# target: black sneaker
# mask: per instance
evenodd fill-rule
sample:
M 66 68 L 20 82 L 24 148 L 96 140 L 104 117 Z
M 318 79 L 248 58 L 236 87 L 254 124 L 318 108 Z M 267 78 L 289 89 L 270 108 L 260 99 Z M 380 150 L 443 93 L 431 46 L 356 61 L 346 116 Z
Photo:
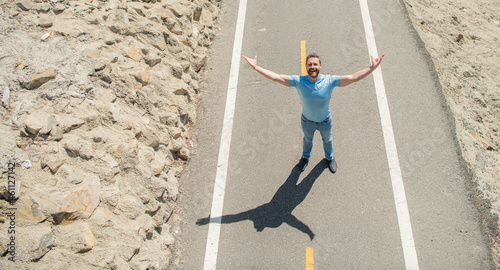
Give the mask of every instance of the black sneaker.
M 298 164 L 300 171 L 303 172 L 307 166 L 309 161 L 307 158 L 301 158 Z
M 335 160 L 335 158 L 331 159 L 333 160 L 327 160 L 328 167 L 331 172 L 331 173 L 335 173 L 337 169 L 337 164 Z

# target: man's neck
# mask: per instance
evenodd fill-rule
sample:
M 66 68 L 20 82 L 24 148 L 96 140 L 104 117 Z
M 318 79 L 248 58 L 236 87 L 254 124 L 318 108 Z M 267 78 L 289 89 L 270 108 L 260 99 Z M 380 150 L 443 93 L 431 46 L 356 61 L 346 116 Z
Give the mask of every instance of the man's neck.
M 319 74 L 314 78 L 309 75 L 310 76 L 308 76 L 311 82 L 312 81 L 316 81 L 320 78 L 320 74 Z

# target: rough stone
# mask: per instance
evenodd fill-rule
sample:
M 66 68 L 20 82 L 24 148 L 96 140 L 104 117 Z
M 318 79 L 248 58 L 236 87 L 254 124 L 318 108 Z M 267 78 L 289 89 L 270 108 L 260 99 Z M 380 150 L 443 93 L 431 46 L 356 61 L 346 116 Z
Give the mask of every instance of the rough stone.
M 169 127 L 169 132 L 171 137 L 174 139 L 178 139 L 182 134 L 182 130 L 180 128 L 176 127 L 171 127 L 170 129 Z
M 60 225 L 55 227 L 54 234 L 55 240 L 54 245 L 57 247 L 63 247 L 67 249 L 71 250 L 76 253 L 86 252 L 92 250 L 94 244 L 95 238 L 91 228 L 87 223 L 79 221 L 65 225 Z
M 173 91 L 174 94 L 179 95 L 183 95 L 187 93 L 190 86 L 180 79 L 172 78 L 170 85 L 170 87 Z
M 134 47 L 127 53 L 127 56 L 134 60 L 134 61 L 139 62 L 142 58 L 142 57 L 138 50 Z
M 107 163 L 109 167 L 112 171 L 115 174 L 119 172 L 119 165 L 117 161 L 109 154 L 107 153 L 106 155 L 102 157 L 102 161 L 103 160 Z
M 81 183 L 85 180 L 85 176 L 84 172 L 77 168 L 71 165 L 67 164 L 63 164 L 59 169 L 56 175 L 60 180 L 66 183 L 76 184 L 80 184 Z
M 214 24 L 212 16 L 212 13 L 206 9 L 203 9 L 201 13 L 200 20 L 201 24 L 208 27 L 212 28 Z
M 54 115 L 48 113 L 42 110 L 37 110 L 28 115 L 24 120 L 23 123 L 24 130 L 28 133 L 32 135 L 36 135 L 40 134 L 44 135 L 50 133 L 53 128 L 58 124 L 56 119 Z
M 27 133 L 34 135 L 38 134 L 39 131 L 43 128 L 43 124 L 38 117 L 40 115 L 32 114 L 31 114 L 24 120 L 24 124 L 23 124 Z
M 61 142 L 66 150 L 70 156 L 78 156 L 81 145 L 80 139 L 78 136 L 72 135 L 65 135 L 61 141 Z
M 106 68 L 106 63 L 103 61 L 97 61 L 94 66 L 94 71 L 97 71 L 95 72 L 99 71 L 104 70 L 102 69 Z
M 166 182 L 166 189 L 167 193 L 165 195 L 168 201 L 176 201 L 178 197 L 179 193 L 179 183 L 174 171 L 173 171 L 162 177 Z
M 33 6 L 33 5 L 32 1 L 28 0 L 21 0 L 16 3 L 18 7 L 24 11 L 29 11 Z
M 44 122 L 45 123 L 41 130 L 40 128 L 40 130 L 39 133 L 44 135 L 48 134 L 59 124 L 56 118 L 53 114 L 50 114 Z
M 172 75 L 177 78 L 181 79 L 183 74 L 184 69 L 183 68 L 180 63 L 171 63 L 170 65 L 171 67 Z
M 55 3 L 57 4 L 53 5 L 52 10 L 56 15 L 62 12 L 66 9 L 66 5 L 65 5 L 61 3 Z
M 15 205 L 16 209 L 16 219 L 21 220 L 29 221 L 40 222 L 45 219 L 45 217 L 41 211 L 40 209 L 40 205 L 35 201 L 31 198 L 29 198 L 25 196 L 20 196 L 16 201 Z
M 169 257 L 166 256 L 159 243 L 155 241 L 145 241 L 141 247 L 138 254 L 134 256 L 130 263 L 131 267 L 135 269 L 167 269 Z
M 179 24 L 175 19 L 171 18 L 167 18 L 165 21 L 165 23 L 169 31 L 177 35 L 182 35 L 183 31 L 183 30 Z
M 16 260 L 23 262 L 27 262 L 39 259 L 48 252 L 53 243 L 50 235 L 52 232 L 51 226 L 46 223 L 27 223 L 27 226 L 16 226 L 15 234 L 16 250 Z
M 137 72 L 133 74 L 133 75 L 137 81 L 141 83 L 143 85 L 147 85 L 149 82 L 151 78 L 151 67 L 148 66 L 143 69 L 138 70 Z
M 58 169 L 64 164 L 64 161 L 59 159 L 60 158 L 49 156 L 44 156 L 41 161 L 41 165 L 42 169 L 46 167 L 48 167 L 50 170 L 52 174 L 53 174 L 57 173 Z
M 5 108 L 8 108 L 9 104 L 10 90 L 11 89 L 7 86 L 5 86 L 4 89 L 1 101 L 1 105 Z
M 94 174 L 87 173 L 82 184 L 75 186 L 77 187 L 68 191 L 60 200 L 60 205 L 58 211 L 52 214 L 55 223 L 59 224 L 67 220 L 71 220 L 81 218 L 86 219 L 90 217 L 90 216 L 98 205 L 100 201 L 99 194 L 101 187 L 99 177 Z
M 47 28 L 53 26 L 53 22 L 52 18 L 47 15 L 44 14 L 39 17 L 39 26 Z
M 160 241 L 162 245 L 169 247 L 170 246 L 174 245 L 176 241 L 175 237 L 170 233 L 168 232 L 168 228 L 163 228 L 162 230 L 161 239 Z
M 192 63 L 193 69 L 197 72 L 199 72 L 205 65 L 207 60 L 207 56 L 205 55 L 193 54 L 193 58 Z
M 180 138 L 176 140 L 173 140 L 171 146 L 170 144 L 171 151 L 175 152 L 179 152 L 184 146 L 184 145 L 181 138 Z
M 201 15 L 202 11 L 202 7 L 201 6 L 197 6 L 194 8 L 193 15 L 193 20 L 198 21 L 200 20 Z
M 40 260 L 43 256 L 49 252 L 54 245 L 54 236 L 52 232 L 49 232 L 41 237 L 38 248 L 35 250 L 33 252 L 34 257 L 32 258 L 36 261 Z
M 149 65 L 151 67 L 153 67 L 162 61 L 162 56 L 158 54 L 148 54 L 148 55 L 144 57 L 145 63 Z
M 178 152 L 178 156 L 183 160 L 188 160 L 190 156 L 190 152 L 188 148 L 184 147 L 182 147 Z
M 62 130 L 63 133 L 67 133 L 73 130 L 77 129 L 81 127 L 85 124 L 85 123 L 86 122 L 78 117 L 82 115 L 78 115 L 77 117 L 70 115 L 57 115 L 56 118 L 57 121 Z
M 145 208 L 143 204 L 139 199 L 132 195 L 128 194 L 123 194 L 120 198 L 118 205 L 117 204 L 116 209 L 126 216 L 132 219 L 135 219 L 141 215 L 145 213 Z
M 171 9 L 175 16 L 179 17 L 186 16 L 190 14 L 190 10 L 189 7 L 184 4 L 180 2 L 177 2 L 173 4 L 170 9 Z
M 141 226 L 139 230 L 140 235 L 141 234 L 144 234 L 144 238 L 151 240 L 152 237 L 155 230 L 155 225 L 150 215 L 146 214 L 144 214 L 137 218 L 137 220 Z
M 179 121 L 179 116 L 175 113 L 171 111 L 167 110 L 166 110 L 159 112 L 159 116 L 160 122 L 168 126 L 176 126 Z
M 59 141 L 63 138 L 63 133 L 64 135 L 63 129 L 58 125 L 57 125 L 51 129 L 48 139 L 48 140 Z
M 42 72 L 35 73 L 32 75 L 30 80 L 24 83 L 23 82 L 23 87 L 29 90 L 31 90 L 39 87 L 43 84 L 51 80 L 56 78 L 57 74 L 56 70 L 54 68 L 50 68 Z

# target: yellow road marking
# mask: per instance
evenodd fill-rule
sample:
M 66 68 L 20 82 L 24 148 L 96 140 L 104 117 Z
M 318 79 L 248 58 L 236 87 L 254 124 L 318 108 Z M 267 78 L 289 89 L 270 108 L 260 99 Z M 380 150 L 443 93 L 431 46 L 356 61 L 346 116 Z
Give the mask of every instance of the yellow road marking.
M 301 75 L 305 75 L 307 74 L 306 65 L 306 42 L 305 40 L 301 40 L 300 44 L 301 56 Z M 304 268 L 307 270 L 314 270 L 314 261 L 313 248 L 306 248 L 305 263 L 306 267 Z
M 306 65 L 305 67 L 306 57 L 306 42 L 305 40 L 301 40 L 300 44 L 301 48 L 301 75 L 305 75 L 307 74 Z
M 306 248 L 306 265 L 305 269 L 308 270 L 314 270 L 314 261 L 313 248 Z

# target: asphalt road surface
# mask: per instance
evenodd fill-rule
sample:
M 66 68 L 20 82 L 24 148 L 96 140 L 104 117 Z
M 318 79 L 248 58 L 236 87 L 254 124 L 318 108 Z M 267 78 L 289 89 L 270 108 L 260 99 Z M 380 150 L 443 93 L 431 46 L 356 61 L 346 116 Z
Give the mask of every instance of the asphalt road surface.
M 189 166 L 189 173 L 182 177 L 182 195 L 180 199 L 182 260 L 180 269 L 494 269 L 486 237 L 481 227 L 478 213 L 471 200 L 469 177 L 462 161 L 454 133 L 454 121 L 448 111 L 429 62 L 398 1 L 372 0 L 363 8 L 363 1 L 290 0 L 223 1 L 220 25 L 206 73 L 207 78 L 196 126 L 196 149 Z M 268 80 L 257 73 L 241 58 L 241 54 L 251 57 L 258 55 L 258 65 L 282 74 L 301 75 L 302 53 L 316 52 L 321 56 L 323 74 L 346 75 L 369 66 L 374 48 L 377 54 L 387 53 L 378 72 L 350 86 L 334 89 L 331 103 L 335 157 L 338 163 L 338 172 L 332 175 L 326 166 L 320 135 L 316 133 L 310 164 L 302 174 L 295 167 L 302 154 L 302 134 L 300 126 L 301 103 L 296 90 Z

